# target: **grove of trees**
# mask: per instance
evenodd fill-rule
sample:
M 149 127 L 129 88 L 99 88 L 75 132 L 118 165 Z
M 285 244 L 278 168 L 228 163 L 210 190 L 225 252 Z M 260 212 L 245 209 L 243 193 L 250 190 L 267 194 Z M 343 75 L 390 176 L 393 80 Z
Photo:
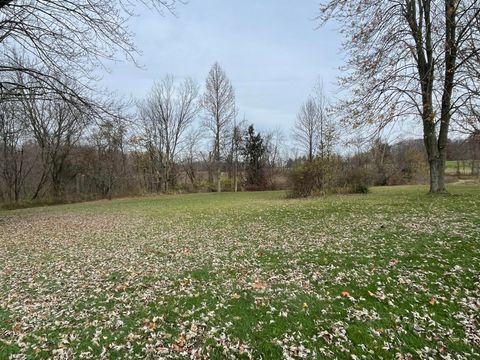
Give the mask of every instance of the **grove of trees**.
M 212 65 L 203 85 L 190 78 L 180 79 L 172 75 L 153 80 L 152 88 L 145 97 L 129 102 L 97 88 L 98 73 L 121 54 L 135 63 L 137 51 L 127 24 L 136 3 L 143 4 L 162 14 L 174 13 L 178 2 L 161 0 L 89 1 L 6 0 L 0 3 L 0 202 L 13 203 L 77 200 L 150 193 L 185 191 L 229 191 L 289 188 L 297 196 L 340 191 L 364 192 L 368 186 L 423 182 L 428 178 L 431 192 L 444 192 L 446 159 L 471 161 L 473 171 L 480 156 L 479 74 L 480 62 L 480 6 L 477 0 L 405 0 L 392 2 L 331 0 L 322 2 L 319 19 L 324 22 L 334 20 L 340 24 L 348 60 L 341 83 L 347 95 L 338 101 L 330 100 L 320 80 L 300 107 L 291 129 L 258 130 L 245 119 L 240 122 L 233 83 L 218 62 Z M 424 139 L 402 140 L 391 144 L 382 138 L 382 131 L 403 121 L 419 122 Z M 341 133 L 351 129 L 366 130 L 372 136 L 347 145 Z M 460 140 L 448 139 L 452 128 L 465 136 Z
M 430 192 L 445 192 L 445 169 L 449 131 L 453 121 L 460 123 L 470 122 L 479 103 L 480 91 L 480 2 L 476 0 L 404 0 L 394 1 L 352 0 L 328 0 L 321 3 L 319 19 L 324 22 L 334 20 L 339 24 L 341 32 L 344 36 L 345 51 L 348 57 L 341 83 L 348 92 L 347 97 L 337 106 L 344 122 L 357 127 L 369 127 L 379 131 L 398 121 L 418 120 L 423 132 L 423 139 L 428 159 L 430 176 Z

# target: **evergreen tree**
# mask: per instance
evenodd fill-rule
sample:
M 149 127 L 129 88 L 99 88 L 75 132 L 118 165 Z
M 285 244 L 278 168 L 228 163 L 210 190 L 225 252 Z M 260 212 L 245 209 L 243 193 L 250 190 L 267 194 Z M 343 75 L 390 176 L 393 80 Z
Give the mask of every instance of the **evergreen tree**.
M 263 156 L 266 150 L 260 133 L 255 133 L 253 124 L 248 127 L 245 139 L 245 144 L 243 150 L 243 154 L 245 159 L 246 173 L 246 181 L 247 187 L 258 189 L 264 185 L 263 166 Z

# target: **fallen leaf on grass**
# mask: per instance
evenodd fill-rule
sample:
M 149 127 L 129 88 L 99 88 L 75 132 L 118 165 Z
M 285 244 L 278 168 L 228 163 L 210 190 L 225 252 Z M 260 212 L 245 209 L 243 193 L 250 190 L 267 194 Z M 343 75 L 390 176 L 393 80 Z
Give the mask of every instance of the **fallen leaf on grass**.
M 324 341 L 328 343 L 331 343 L 333 339 L 333 336 L 332 335 L 325 331 L 326 332 L 323 332 L 319 334 Z
M 257 279 L 257 281 L 256 279 L 252 285 L 252 288 L 256 290 L 262 290 L 266 289 L 267 285 L 263 282 Z
M 392 266 L 390 267 L 396 266 L 399 262 L 399 260 L 397 259 L 392 259 L 389 264 L 389 266 Z
M 179 352 L 183 351 L 186 344 L 185 338 L 182 334 L 176 342 L 172 347 L 173 351 L 178 352 Z
M 165 347 L 162 347 L 160 346 L 155 349 L 157 353 L 161 354 L 165 354 L 169 353 L 169 348 Z
M 157 328 L 157 326 L 155 322 L 150 322 L 149 320 L 145 320 L 144 323 L 144 327 L 148 328 L 151 331 L 155 331 Z

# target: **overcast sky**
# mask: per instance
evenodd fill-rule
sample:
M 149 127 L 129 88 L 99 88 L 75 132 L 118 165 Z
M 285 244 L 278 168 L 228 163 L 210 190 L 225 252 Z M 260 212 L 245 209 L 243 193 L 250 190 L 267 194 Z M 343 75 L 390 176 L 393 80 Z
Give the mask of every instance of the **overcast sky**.
M 245 117 L 259 129 L 290 128 L 293 124 L 298 108 L 311 91 L 317 78 L 322 77 L 327 91 L 333 91 L 337 69 L 341 64 L 340 37 L 332 27 L 317 29 L 318 23 L 314 19 L 318 10 L 318 0 L 303 0 L 299 1 L 283 0 L 240 1 L 228 0 L 190 0 L 187 5 L 178 7 L 177 17 L 166 15 L 162 17 L 145 9 L 139 9 L 139 16 L 130 21 L 130 28 L 135 34 L 136 43 L 143 54 L 137 58 L 143 69 L 136 68 L 132 63 L 110 64 L 111 72 L 104 76 L 103 83 L 111 89 L 123 94 L 141 98 L 149 90 L 155 80 L 159 80 L 169 73 L 179 78 L 190 76 L 197 80 L 202 87 L 212 64 L 217 61 L 221 64 L 234 86 L 241 118 Z

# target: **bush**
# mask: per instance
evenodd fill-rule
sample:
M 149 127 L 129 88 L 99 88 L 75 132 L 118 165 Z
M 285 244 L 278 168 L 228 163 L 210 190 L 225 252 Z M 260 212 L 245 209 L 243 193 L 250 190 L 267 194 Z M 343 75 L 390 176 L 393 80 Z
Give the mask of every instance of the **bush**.
M 365 168 L 359 167 L 350 167 L 346 172 L 346 176 L 344 180 L 345 186 L 347 192 L 352 193 L 365 194 L 369 192 L 369 187 L 372 181 L 369 173 Z
M 216 189 L 215 184 L 206 180 L 196 180 L 193 185 L 193 187 L 194 191 L 199 192 L 211 192 L 215 190 Z
M 324 191 L 323 181 L 324 177 L 324 170 L 321 163 L 317 160 L 312 162 L 308 162 L 298 165 L 289 173 L 290 197 L 307 197 L 319 192 Z
M 373 181 L 370 173 L 365 167 L 359 166 L 355 166 L 349 163 L 344 170 L 344 177 L 343 181 L 344 187 L 346 192 L 352 194 L 366 194 L 369 192 L 369 188 Z
M 342 161 L 338 158 L 326 160 L 317 159 L 311 162 L 306 162 L 296 166 L 289 174 L 289 186 L 290 190 L 288 197 L 306 197 L 314 195 L 324 195 L 330 193 L 368 193 L 371 180 L 368 171 L 362 167 L 357 167 L 348 162 Z
M 222 176 L 220 179 L 221 187 L 222 191 L 224 192 L 228 192 L 232 191 L 233 186 L 233 182 L 230 178 Z

